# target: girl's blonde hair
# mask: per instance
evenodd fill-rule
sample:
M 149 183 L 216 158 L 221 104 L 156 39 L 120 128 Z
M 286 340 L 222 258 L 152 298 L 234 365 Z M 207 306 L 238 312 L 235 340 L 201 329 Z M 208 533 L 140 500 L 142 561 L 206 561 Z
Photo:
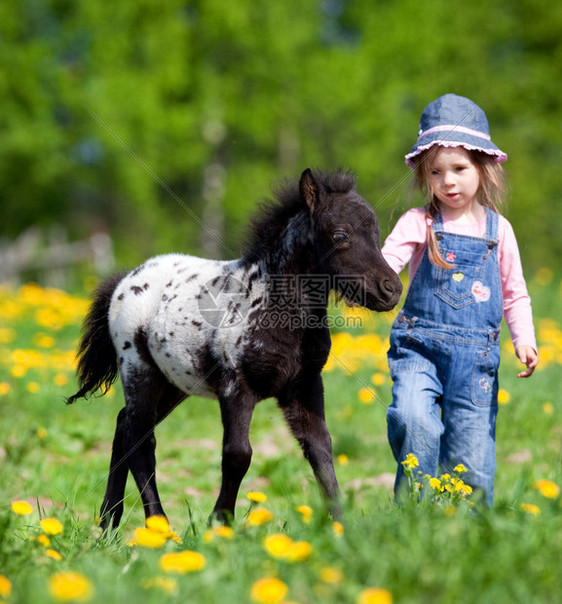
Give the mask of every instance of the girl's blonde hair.
M 499 208 L 504 201 L 506 192 L 505 173 L 501 164 L 497 162 L 495 157 L 479 151 L 467 150 L 471 160 L 475 165 L 479 173 L 479 188 L 477 192 L 477 199 L 481 205 L 499 213 Z M 434 155 L 438 152 L 439 146 L 433 146 L 415 158 L 415 164 L 414 187 L 420 190 L 430 200 L 426 207 L 426 218 L 433 220 L 439 209 L 439 202 L 430 187 L 429 181 Z M 453 264 L 447 263 L 440 255 L 436 238 L 433 228 L 430 224 L 428 230 L 428 253 L 430 261 L 435 265 L 444 268 L 454 268 Z

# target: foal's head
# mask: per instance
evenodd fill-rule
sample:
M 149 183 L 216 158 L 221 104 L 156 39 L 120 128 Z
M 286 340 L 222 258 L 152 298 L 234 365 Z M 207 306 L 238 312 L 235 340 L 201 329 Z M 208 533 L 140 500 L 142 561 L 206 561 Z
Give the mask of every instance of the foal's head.
M 314 242 L 319 272 L 333 276 L 335 287 L 347 301 L 364 306 L 371 310 L 384 311 L 392 309 L 398 302 L 402 289 L 401 281 L 387 263 L 381 253 L 378 221 L 372 207 L 354 190 L 355 180 L 351 174 L 342 172 L 313 174 L 310 170 L 304 170 L 299 183 L 301 197 L 305 202 L 311 215 L 314 233 Z
M 398 301 L 402 290 L 401 282 L 381 255 L 378 223 L 374 210 L 355 191 L 355 178 L 351 173 L 342 171 L 326 172 L 307 169 L 302 174 L 299 181 L 287 181 L 276 193 L 277 202 L 264 205 L 252 224 L 249 249 L 245 256 L 246 261 L 252 263 L 268 258 L 271 262 L 270 269 L 281 271 L 303 271 L 329 277 L 334 287 L 348 302 L 360 305 L 372 310 L 383 311 L 392 309 Z

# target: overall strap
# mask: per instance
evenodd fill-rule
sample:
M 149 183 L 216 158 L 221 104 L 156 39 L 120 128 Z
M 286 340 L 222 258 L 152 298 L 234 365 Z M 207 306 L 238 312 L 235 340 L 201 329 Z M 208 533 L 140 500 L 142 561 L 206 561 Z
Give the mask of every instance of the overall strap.
M 498 241 L 498 215 L 493 209 L 485 208 L 487 216 L 486 219 L 486 232 L 485 237 L 489 242 L 491 244 L 497 245 Z
M 441 213 L 437 210 L 433 219 L 432 226 L 434 233 L 442 233 L 445 231 L 444 230 Z

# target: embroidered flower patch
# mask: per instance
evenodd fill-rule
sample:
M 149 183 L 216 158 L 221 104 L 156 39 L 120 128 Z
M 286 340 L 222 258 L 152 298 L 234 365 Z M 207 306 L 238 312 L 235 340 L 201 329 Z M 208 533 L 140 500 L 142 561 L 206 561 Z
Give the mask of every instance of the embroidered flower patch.
M 472 293 L 474 297 L 477 302 L 485 302 L 489 300 L 491 294 L 491 290 L 488 286 L 484 286 L 480 281 L 475 281 L 472 286 Z
M 487 377 L 482 377 L 479 381 L 479 385 L 482 390 L 486 393 L 490 392 L 492 387 L 491 386 L 490 382 Z
M 454 252 L 447 252 L 446 257 L 447 262 L 450 263 L 454 262 L 456 255 Z

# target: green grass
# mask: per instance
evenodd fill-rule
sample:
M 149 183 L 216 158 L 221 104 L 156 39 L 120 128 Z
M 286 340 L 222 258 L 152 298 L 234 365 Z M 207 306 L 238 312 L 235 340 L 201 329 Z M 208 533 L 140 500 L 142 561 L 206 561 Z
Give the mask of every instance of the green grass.
M 308 466 L 271 399 L 257 406 L 251 430 L 254 459 L 241 488 L 233 539 L 204 538 L 220 481 L 220 416 L 217 402 L 194 398 L 187 400 L 157 430 L 157 474 L 162 499 L 173 529 L 181 536 L 182 544 L 169 541 L 160 550 L 128 545 L 135 529 L 145 524 L 138 493 L 131 478 L 126 492 L 125 513 L 120 530 L 104 539 L 95 521 L 104 492 L 115 419 L 123 400 L 118 386 L 110 396 L 66 406 L 63 398 L 74 392 L 75 382 L 69 361 L 56 352 L 74 350 L 83 304 L 40 289 L 0 292 L 0 424 L 0 573 L 11 581 L 11 594 L 0 601 L 25 602 L 51 601 L 48 584 L 55 572 L 70 570 L 83 574 L 93 584 L 92 602 L 249 602 L 253 583 L 266 576 L 276 576 L 288 586 L 287 602 L 355 602 L 366 587 L 385 588 L 396 602 L 562 602 L 562 588 L 559 575 L 562 556 L 560 496 L 549 500 L 533 487 L 538 478 L 561 484 L 562 427 L 558 393 L 562 355 L 562 332 L 556 316 L 561 284 L 542 277 L 530 282 L 536 322 L 540 326 L 542 366 L 529 381 L 515 378 L 518 368 L 508 341 L 504 341 L 500 381 L 510 400 L 501 406 L 498 420 L 496 502 L 493 509 L 471 511 L 466 505 L 448 509 L 427 502 L 399 507 L 392 502 L 391 484 L 395 466 L 386 439 L 385 407 L 390 403 L 390 381 L 384 367 L 384 347 L 372 354 L 365 343 L 346 348 L 338 357 L 351 373 L 338 364 L 324 375 L 327 419 L 333 438 L 334 452 L 345 463 L 335 462 L 344 498 L 344 535 L 336 536 Z M 306 561 L 288 562 L 265 553 L 263 538 L 277 532 L 313 546 Z M 158 564 L 165 551 L 197 550 L 207 559 L 204 569 L 182 575 L 166 574 Z M 244 522 L 252 505 L 244 493 L 258 490 L 269 497 L 263 505 L 274 515 L 270 523 L 250 528 Z M 57 517 L 64 525 L 63 533 L 51 537 L 51 546 L 63 559 L 51 559 L 36 538 L 43 532 L 38 522 L 45 517 Z M 373 316 L 364 332 L 378 334 L 384 345 L 389 329 L 388 317 Z M 27 500 L 34 508 L 29 516 L 17 516 L 9 505 L 16 500 Z M 325 567 L 340 569 L 343 578 L 333 585 L 322 580 Z M 308 504 L 315 512 L 307 525 L 296 507 Z M 371 402 L 362 403 L 358 392 L 367 386 L 377 393 Z M 521 502 L 539 506 L 538 517 L 520 510 Z M 372 374 L 383 374 L 385 382 L 373 387 Z M 163 577 L 176 583 L 153 585 Z

